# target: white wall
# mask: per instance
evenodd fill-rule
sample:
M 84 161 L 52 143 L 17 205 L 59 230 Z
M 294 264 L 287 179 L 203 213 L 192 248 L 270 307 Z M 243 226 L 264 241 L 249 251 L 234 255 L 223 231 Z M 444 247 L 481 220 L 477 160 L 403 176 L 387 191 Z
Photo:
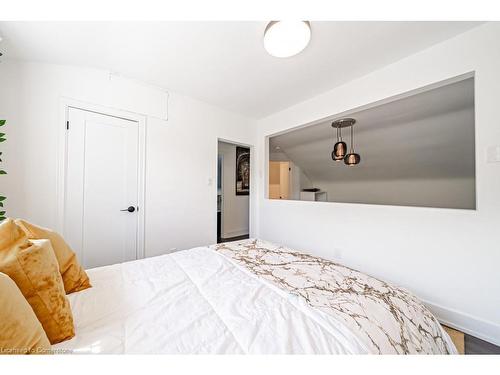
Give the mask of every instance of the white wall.
M 290 161 L 291 167 L 291 199 L 300 199 L 300 192 L 304 189 L 313 187 L 313 183 L 311 181 L 301 168 L 294 163 Z
M 259 121 L 258 152 L 259 181 L 258 186 L 258 235 L 263 238 L 287 244 L 327 258 L 340 258 L 345 264 L 409 288 L 428 303 L 432 310 L 442 319 L 461 329 L 500 344 L 500 163 L 486 163 L 485 156 L 487 146 L 500 144 L 500 124 L 498 114 L 498 101 L 500 89 L 500 50 L 500 23 L 490 23 L 475 29 L 316 97 Z M 353 204 L 271 200 L 265 199 L 266 173 L 266 136 L 443 80 L 466 73 L 475 70 L 476 98 L 476 154 L 477 210 L 462 210 Z
M 290 161 L 290 158 L 283 152 L 271 152 L 269 155 L 269 160 L 272 161 Z
M 0 114 L 9 120 L 9 145 L 8 156 L 10 173 L 6 191 L 9 201 L 9 216 L 22 217 L 44 226 L 58 229 L 58 170 L 58 149 L 59 127 L 64 126 L 60 111 L 61 98 L 65 97 L 147 115 L 146 168 L 145 247 L 147 256 L 161 254 L 174 249 L 183 249 L 216 242 L 216 179 L 217 137 L 248 144 L 254 144 L 255 129 L 252 122 L 242 117 L 189 98 L 171 92 L 168 104 L 168 121 L 164 120 L 167 107 L 167 96 L 165 92 L 133 81 L 109 76 L 105 71 L 47 64 L 31 63 L 17 63 L 5 61 L 0 65 L 0 89 L 1 107 Z
M 235 185 L 236 177 L 236 145 L 223 142 L 219 142 L 219 154 L 223 154 L 223 201 L 221 237 L 227 238 L 249 234 L 249 195 L 236 195 Z

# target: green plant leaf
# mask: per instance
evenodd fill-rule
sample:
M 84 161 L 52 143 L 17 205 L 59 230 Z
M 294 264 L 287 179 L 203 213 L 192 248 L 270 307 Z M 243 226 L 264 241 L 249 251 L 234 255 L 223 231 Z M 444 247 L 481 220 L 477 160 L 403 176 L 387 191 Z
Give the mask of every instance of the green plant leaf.
M 5 200 L 6 198 L 7 197 L 1 196 L 0 197 L 0 202 Z
M 3 142 L 7 140 L 4 138 L 0 138 L 0 142 Z
M 4 137 L 6 134 L 4 133 L 0 133 L 0 137 Z
M 6 211 L 0 211 L 0 216 L 5 216 Z
M 5 175 L 8 173 L 6 171 L 2 170 L 0 170 L 0 175 Z
M 6 121 L 7 120 L 0 120 L 0 126 L 1 126 L 5 125 Z
M 2 221 L 6 219 L 6 217 L 0 217 L 0 221 Z

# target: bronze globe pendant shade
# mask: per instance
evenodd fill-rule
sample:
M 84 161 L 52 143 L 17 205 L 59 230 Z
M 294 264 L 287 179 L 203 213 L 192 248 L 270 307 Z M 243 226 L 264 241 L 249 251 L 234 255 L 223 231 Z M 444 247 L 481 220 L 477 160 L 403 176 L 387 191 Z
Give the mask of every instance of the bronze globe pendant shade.
M 349 152 L 345 157 L 344 159 L 344 163 L 349 166 L 353 166 L 359 164 L 361 160 L 361 158 L 359 154 L 354 152 L 354 143 L 353 126 L 355 122 L 353 122 L 350 127 L 351 137 L 351 144 Z
M 347 152 L 347 145 L 346 143 L 342 141 L 341 131 L 340 128 L 336 128 L 337 134 L 337 141 L 334 146 L 334 148 L 332 152 L 332 159 L 335 161 L 342 161 L 345 156 Z
M 338 142 L 334 145 L 334 149 L 332 152 L 332 159 L 335 161 L 339 161 L 343 160 L 346 154 L 347 150 L 347 146 L 345 142 L 341 141 L 341 137 L 339 142 Z
M 335 144 L 331 156 L 333 161 L 339 161 L 343 160 L 347 152 L 347 144 L 342 140 L 341 129 L 344 127 L 348 126 L 356 121 L 353 119 L 347 118 L 345 119 L 340 119 L 332 122 L 331 126 L 336 129 L 337 142 Z

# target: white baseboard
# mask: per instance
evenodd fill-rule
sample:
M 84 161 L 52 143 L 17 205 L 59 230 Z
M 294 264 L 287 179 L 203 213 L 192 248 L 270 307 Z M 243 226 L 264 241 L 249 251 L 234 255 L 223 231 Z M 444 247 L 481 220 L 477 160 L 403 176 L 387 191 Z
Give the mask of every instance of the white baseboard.
M 221 237 L 225 239 L 228 238 L 236 237 L 246 235 L 250 234 L 249 233 L 248 229 L 244 229 L 240 230 L 224 233 L 221 234 Z
M 446 325 L 496 345 L 500 346 L 500 325 L 489 321 L 484 320 L 456 310 L 447 308 L 431 302 L 423 301 L 424 303 L 442 324 Z

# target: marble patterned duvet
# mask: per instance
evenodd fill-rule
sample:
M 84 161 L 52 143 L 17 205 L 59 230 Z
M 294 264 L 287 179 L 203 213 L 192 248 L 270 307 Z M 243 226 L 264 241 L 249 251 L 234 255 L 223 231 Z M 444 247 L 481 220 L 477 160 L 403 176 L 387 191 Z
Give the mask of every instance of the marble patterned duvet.
M 454 353 L 454 347 L 433 316 L 409 293 L 357 272 L 328 261 L 303 254 L 262 241 L 249 240 L 241 242 L 196 248 L 171 254 L 87 270 L 93 287 L 67 296 L 72 308 L 76 334 L 73 339 L 53 346 L 57 353 L 190 354 L 354 354 L 387 353 Z
M 369 353 L 388 354 L 456 354 L 456 348 L 437 320 L 425 306 L 410 292 L 331 261 L 295 251 L 286 247 L 259 240 L 249 240 L 240 242 L 213 245 L 214 249 L 260 277 L 285 290 L 304 299 L 310 306 L 323 312 L 336 319 L 347 327 L 363 344 Z

